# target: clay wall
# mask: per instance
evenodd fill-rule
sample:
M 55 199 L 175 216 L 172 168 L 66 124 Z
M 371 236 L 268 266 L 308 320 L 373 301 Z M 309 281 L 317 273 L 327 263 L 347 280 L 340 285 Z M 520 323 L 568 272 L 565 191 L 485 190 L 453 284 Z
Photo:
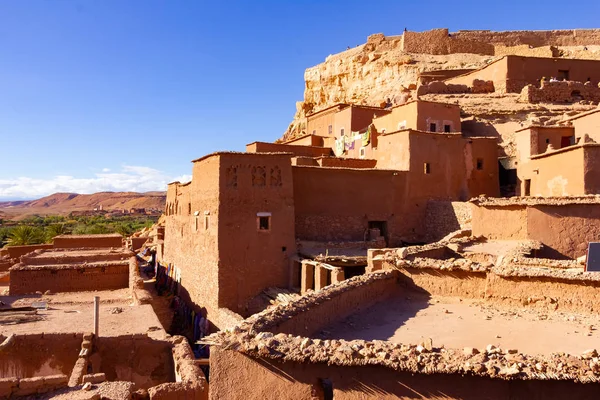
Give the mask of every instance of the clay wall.
M 181 275 L 181 286 L 180 295 L 183 300 L 195 306 L 197 312 L 201 306 L 205 308 L 212 323 L 218 324 L 216 317 L 218 313 L 218 264 L 219 260 L 218 247 L 220 208 L 219 198 L 220 188 L 220 155 L 214 155 L 194 162 L 192 172 L 193 178 L 190 187 L 190 197 L 192 204 L 192 216 L 168 215 L 165 220 L 164 251 L 163 258 L 158 260 L 165 265 L 169 263 L 177 267 Z M 175 189 L 172 195 L 167 194 L 167 201 L 174 203 Z M 231 184 L 236 183 L 232 180 Z
M 80 264 L 99 262 L 126 261 L 133 257 L 133 253 L 124 249 L 113 250 L 109 249 L 104 250 L 92 249 L 89 250 L 81 249 L 67 251 L 57 250 L 41 250 L 22 256 L 20 262 L 29 266 L 37 265 Z
M 373 123 L 378 133 L 388 133 L 395 132 L 402 129 L 418 129 L 418 101 L 414 101 L 392 108 L 390 113 L 374 119 Z
M 377 160 L 377 167 L 381 169 L 391 169 L 403 171 L 409 171 L 410 167 L 411 153 L 410 130 L 404 130 L 397 132 L 393 132 L 383 135 L 379 135 L 377 139 L 378 143 L 377 149 L 374 153 Z
M 113 290 L 129 287 L 129 261 L 123 262 L 111 262 L 81 265 L 25 266 L 21 263 L 10 268 L 10 295 L 33 293 L 40 291 L 63 292 L 105 290 Z
M 0 379 L 7 378 L 29 378 L 55 375 L 60 374 L 69 376 L 78 357 L 82 341 L 82 334 L 67 334 L 41 333 L 43 334 L 18 335 L 14 337 L 12 343 L 0 351 Z M 0 344 L 7 338 L 0 335 Z
M 435 242 L 440 240 L 449 234 L 458 230 L 467 229 L 471 229 L 471 204 L 467 202 L 437 201 L 428 201 L 425 222 L 424 221 L 426 235 L 423 239 L 427 242 Z
M 600 233 L 600 213 L 596 203 L 583 203 L 547 204 L 534 202 L 530 205 L 521 204 L 493 206 L 472 204 L 472 235 L 477 236 L 483 236 L 489 239 L 504 240 L 535 240 L 540 242 L 546 247 L 539 252 L 539 257 L 558 258 L 576 258 L 585 254 L 588 242 L 595 241 Z
M 450 132 L 460 132 L 461 128 L 460 115 L 460 109 L 457 105 L 425 101 L 413 101 L 393 108 L 390 113 L 374 119 L 373 123 L 378 133 L 386 132 L 391 133 L 405 128 L 423 131 L 431 131 L 431 124 L 436 123 L 436 132 L 444 132 L 444 125 L 450 125 Z
M 586 254 L 588 242 L 597 240 L 600 235 L 600 211 L 596 205 L 574 204 L 557 207 L 541 205 L 527 208 L 527 222 L 528 238 L 542 242 L 546 246 L 553 250 L 553 256 L 575 258 Z
M 307 126 L 306 130 L 307 134 L 312 134 L 322 136 L 339 136 L 339 129 L 337 132 L 335 129 L 336 118 L 339 119 L 336 113 L 350 107 L 346 104 L 340 104 L 320 111 L 320 112 L 307 116 Z M 349 120 L 345 122 L 349 130 L 350 122 Z M 329 135 L 329 126 L 332 126 L 332 133 Z
M 284 144 L 289 145 L 314 146 L 324 147 L 324 136 L 321 136 L 309 134 L 308 135 L 302 136 L 296 139 L 285 142 Z
M 484 207 L 472 204 L 472 236 L 483 236 L 489 239 L 508 240 L 523 240 L 528 238 L 527 233 L 527 211 L 525 206 L 518 205 L 507 207 Z
M 399 243 L 414 236 L 425 209 L 425 202 L 421 209 L 417 209 L 408 190 L 405 173 L 385 170 L 370 170 L 303 167 L 292 167 L 295 199 L 296 236 L 302 240 L 327 241 L 364 241 L 369 221 L 387 221 L 388 238 L 391 243 Z
M 375 168 L 377 164 L 377 160 L 371 159 L 348 158 L 330 157 L 322 157 L 317 159 L 318 166 L 325 167 L 352 168 L 361 168 L 370 169 Z
M 465 170 L 469 197 L 475 197 L 484 194 L 488 196 L 495 197 L 500 195 L 499 182 L 498 149 L 497 138 L 473 138 L 470 140 L 466 140 L 464 152 L 465 160 Z
M 559 70 L 565 70 L 569 72 L 568 81 L 586 82 L 588 78 L 597 84 L 600 80 L 600 61 L 596 60 L 585 60 L 554 58 L 544 58 L 511 56 L 507 56 L 508 67 L 507 82 L 507 92 L 519 93 L 526 85 L 531 84 L 539 87 L 541 78 L 545 76 L 548 80 L 552 77 L 560 77 Z
M 291 153 L 297 156 L 317 157 L 322 156 L 328 156 L 332 154 L 331 148 L 327 148 L 315 146 L 306 146 L 260 142 L 254 142 L 246 146 L 246 151 L 249 153 L 278 153 L 282 152 L 287 153 Z
M 585 180 L 586 174 L 584 160 L 585 147 L 579 146 L 572 146 L 560 150 L 532 157 L 529 162 L 520 164 L 517 169 L 518 179 L 517 193 L 521 195 L 525 195 L 525 190 L 526 180 L 530 180 L 530 194 L 533 196 L 558 196 L 579 195 L 586 194 L 585 185 Z
M 530 156 L 545 153 L 550 143 L 555 150 L 563 147 L 562 144 L 563 137 L 574 137 L 575 130 L 571 127 L 554 127 L 532 126 L 531 127 L 515 132 L 517 157 L 520 164 L 528 161 Z
M 542 83 L 540 89 L 532 85 L 528 85 L 523 88 L 519 97 L 518 101 L 528 103 L 574 103 L 582 101 L 590 101 L 596 103 L 600 101 L 600 87 L 591 83 L 584 83 L 572 81 L 568 81 L 552 82 L 546 81 Z
M 421 53 L 438 55 L 442 55 L 458 53 L 469 53 L 489 55 L 494 55 L 494 46 L 482 41 L 472 40 L 451 36 L 449 34 L 448 29 L 433 29 L 433 30 L 422 32 L 417 32 L 405 31 L 402 36 L 401 43 L 401 48 L 404 52 L 415 53 Z
M 586 133 L 587 135 L 598 143 L 600 143 L 600 112 L 596 111 L 596 112 L 577 118 L 576 118 L 571 121 L 574 128 L 576 136 L 579 138 L 583 137 Z
M 226 154 L 221 157 L 219 177 L 220 191 L 219 216 L 219 306 L 244 314 L 247 301 L 268 287 L 288 286 L 290 257 L 296 253 L 294 224 L 295 206 L 294 185 L 290 155 L 265 155 L 261 157 L 244 154 Z M 269 226 L 267 230 L 259 228 L 259 218 L 262 216 L 269 219 Z M 313 194 L 297 192 L 296 198 Z
M 454 38 L 468 40 L 479 41 L 496 45 L 510 46 L 529 45 L 534 47 L 549 46 L 570 46 L 593 45 L 600 45 L 600 30 L 596 29 L 567 29 L 569 30 L 535 31 L 501 31 L 479 30 L 462 30 L 451 33 Z
M 123 237 L 118 234 L 101 234 L 99 235 L 62 235 L 56 236 L 53 240 L 53 248 L 100 248 L 123 247 Z
M 319 302 L 313 304 L 304 311 L 296 314 L 291 318 L 286 319 L 273 326 L 268 327 L 270 332 L 277 333 L 281 333 L 311 337 L 325 327 L 348 316 L 359 312 L 379 302 L 383 301 L 390 296 L 397 295 L 399 289 L 396 276 L 392 274 L 384 279 L 373 280 L 367 284 L 358 285 L 350 290 L 337 292 L 333 291 L 328 297 L 327 301 Z
M 154 340 L 145 335 L 133 335 L 129 336 L 109 337 L 100 337 L 95 340 L 94 353 L 89 357 L 92 373 L 104 373 L 108 381 L 129 381 L 134 383 L 136 389 L 146 389 L 167 382 L 175 382 L 173 357 L 171 352 L 172 344 L 167 341 L 160 341 Z
M 584 146 L 584 170 L 585 194 L 600 194 L 600 147 L 597 145 L 589 144 Z
M 460 108 L 458 105 L 423 101 L 417 101 L 417 114 L 418 112 L 416 130 L 425 131 L 433 131 L 430 126 L 431 122 L 436 124 L 436 128 L 435 132 L 445 132 L 444 127 L 446 125 L 450 125 L 450 132 L 460 132 L 461 130 Z
M 508 74 L 508 65 L 507 58 L 504 57 L 489 64 L 479 69 L 469 73 L 445 80 L 444 82 L 448 85 L 464 85 L 471 88 L 474 80 L 493 81 L 495 90 L 502 93 L 506 91 L 506 82 Z
M 463 139 L 460 135 L 446 134 L 433 134 L 418 132 L 410 132 L 410 178 L 411 192 L 418 196 L 432 199 L 465 200 L 484 193 L 493 196 L 499 195 L 497 155 L 497 146 L 495 140 L 484 138 Z M 429 165 L 427 173 L 425 164 Z
M 210 400 L 239 398 L 239 394 L 243 392 L 246 399 L 260 399 L 271 398 L 295 400 L 311 400 L 315 398 L 323 398 L 322 379 L 329 379 L 333 388 L 333 398 L 339 400 L 416 398 L 423 399 L 439 399 L 441 394 L 446 398 L 458 399 L 479 398 L 483 393 L 489 400 L 501 400 L 509 398 L 553 398 L 588 399 L 600 396 L 600 390 L 596 384 L 583 384 L 569 381 L 510 380 L 471 376 L 459 374 L 424 373 L 420 374 L 397 371 L 381 366 L 345 366 L 310 363 L 282 362 L 266 359 L 256 359 L 231 350 L 215 348 L 211 355 L 211 383 Z M 237 378 L 233 380 L 227 378 L 233 375 Z
M 47 249 L 52 249 L 54 245 L 50 244 L 40 244 L 36 245 L 11 246 L 4 247 L 0 250 L 3 256 L 5 255 L 12 259 L 18 259 L 22 256 L 36 250 Z

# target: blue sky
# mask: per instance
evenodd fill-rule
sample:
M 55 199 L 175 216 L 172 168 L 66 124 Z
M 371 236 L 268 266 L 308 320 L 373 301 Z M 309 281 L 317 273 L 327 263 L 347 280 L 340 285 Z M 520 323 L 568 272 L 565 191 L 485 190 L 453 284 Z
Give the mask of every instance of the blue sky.
M 59 191 L 93 192 L 103 190 L 162 190 L 166 182 L 191 173 L 191 160 L 217 150 L 243 150 L 246 143 L 257 140 L 272 141 L 281 136 L 295 113 L 295 102 L 303 99 L 303 70 L 324 61 L 326 56 L 365 42 L 369 34 L 380 32 L 390 35 L 401 33 L 404 27 L 417 31 L 440 27 L 490 30 L 596 28 L 600 1 L 580 1 L 568 11 L 564 11 L 564 2 L 545 1 L 543 7 L 534 2 L 432 1 L 407 2 L 325 1 L 257 1 L 112 0 L 80 1 L 56 0 L 3 0 L 0 9 L 0 198 L 33 198 Z

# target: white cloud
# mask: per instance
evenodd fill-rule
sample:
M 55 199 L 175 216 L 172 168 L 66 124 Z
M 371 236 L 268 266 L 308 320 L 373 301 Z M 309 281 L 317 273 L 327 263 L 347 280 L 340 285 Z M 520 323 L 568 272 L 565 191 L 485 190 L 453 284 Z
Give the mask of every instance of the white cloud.
M 186 175 L 175 177 L 169 176 L 163 172 L 149 167 L 139 166 L 129 166 L 125 165 L 119 172 L 111 172 L 109 168 L 104 168 L 101 173 L 97 173 L 91 178 L 76 178 L 72 176 L 59 175 L 49 179 L 40 179 L 25 177 L 20 177 L 12 179 L 0 179 L 0 198 L 14 198 L 31 199 L 41 197 L 58 192 L 71 192 L 83 194 L 87 194 L 105 191 L 131 191 L 136 192 L 159 191 L 165 191 L 168 183 L 177 180 L 183 182 L 191 180 L 191 175 Z

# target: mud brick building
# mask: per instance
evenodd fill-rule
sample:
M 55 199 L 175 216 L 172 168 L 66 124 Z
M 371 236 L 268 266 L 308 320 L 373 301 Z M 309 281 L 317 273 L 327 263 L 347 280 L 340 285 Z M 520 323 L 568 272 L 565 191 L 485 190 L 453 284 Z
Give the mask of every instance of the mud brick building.
M 316 134 L 285 144 L 256 142 L 248 145 L 246 153 L 219 152 L 194 160 L 191 183 L 174 182 L 168 186 L 164 246 L 159 247 L 158 260 L 170 267 L 180 286 L 183 298 L 198 309 L 204 308 L 215 328 L 224 328 L 248 313 L 249 303 L 267 287 L 300 287 L 300 267 L 297 261 L 297 242 L 323 243 L 330 248 L 346 243 L 366 243 L 372 241 L 390 246 L 422 241 L 425 237 L 424 225 L 428 201 L 464 201 L 480 194 L 498 196 L 497 144 L 493 138 L 466 138 L 460 132 L 460 109 L 455 105 L 417 101 L 388 110 L 360 107 L 335 107 L 314 117 Z M 327 131 L 322 141 L 318 137 L 320 126 L 330 126 L 333 132 Z M 343 140 L 343 149 L 327 147 L 326 142 L 336 147 Z M 344 131 L 337 124 L 344 120 Z M 352 129 L 368 128 L 357 133 Z

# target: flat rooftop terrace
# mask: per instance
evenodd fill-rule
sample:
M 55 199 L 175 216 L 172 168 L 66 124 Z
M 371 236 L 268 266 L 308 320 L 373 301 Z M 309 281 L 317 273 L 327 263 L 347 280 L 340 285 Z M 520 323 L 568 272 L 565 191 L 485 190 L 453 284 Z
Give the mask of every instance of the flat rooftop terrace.
M 99 336 L 109 337 L 140 333 L 146 333 L 154 339 L 164 339 L 166 334 L 159 320 L 150 304 L 131 306 L 131 291 L 128 287 L 123 289 L 102 291 L 62 293 L 41 295 L 0 296 L 0 300 L 5 304 L 0 307 L 0 333 L 6 336 L 12 334 L 84 332 L 93 331 L 94 296 L 100 296 Z M 21 313 L 6 310 L 10 308 L 29 307 L 41 302 L 47 305 L 47 309 L 38 309 L 35 314 L 25 311 Z
M 579 354 L 598 345 L 600 322 L 600 315 L 562 312 L 547 313 L 530 308 L 508 307 L 479 300 L 455 297 L 431 296 L 416 292 L 405 292 L 323 328 L 316 336 L 321 339 L 368 340 L 383 340 L 395 343 L 421 343 L 431 337 L 434 347 L 457 348 L 473 347 L 481 350 L 490 344 L 506 349 L 516 349 L 519 353 L 547 355 L 560 352 Z

